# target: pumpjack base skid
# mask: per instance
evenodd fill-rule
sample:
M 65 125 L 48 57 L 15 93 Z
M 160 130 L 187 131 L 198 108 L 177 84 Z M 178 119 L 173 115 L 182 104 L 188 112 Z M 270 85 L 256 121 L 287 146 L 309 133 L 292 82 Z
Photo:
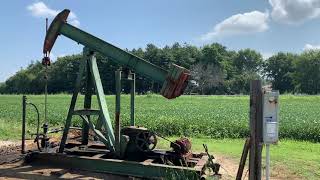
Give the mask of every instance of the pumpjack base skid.
M 31 151 L 26 157 L 26 162 L 31 164 L 48 165 L 61 168 L 68 168 L 72 167 L 74 169 L 120 175 L 124 175 L 130 177 L 138 177 L 152 179 L 207 179 L 210 175 L 210 179 L 219 179 L 221 175 L 215 175 L 211 174 L 206 166 L 208 161 L 208 156 L 204 153 L 192 153 L 187 160 L 180 165 L 176 165 L 172 164 L 168 165 L 163 162 L 166 157 L 175 156 L 172 151 L 160 150 L 154 150 L 150 152 L 142 159 L 136 161 L 113 158 L 114 154 L 109 152 L 102 144 L 89 144 L 88 146 L 84 146 L 78 143 L 70 143 L 66 144 L 64 153 L 55 153 L 58 148 L 52 148 L 47 152 Z

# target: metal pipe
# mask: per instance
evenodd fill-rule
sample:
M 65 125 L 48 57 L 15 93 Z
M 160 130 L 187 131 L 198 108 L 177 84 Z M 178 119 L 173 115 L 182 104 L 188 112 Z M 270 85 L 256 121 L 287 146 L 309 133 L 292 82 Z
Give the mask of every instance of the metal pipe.
M 121 87 L 121 72 L 122 71 L 119 70 L 115 71 L 115 81 L 116 96 L 116 100 L 115 105 L 116 103 L 115 110 L 115 147 L 117 155 L 120 156 L 120 131 L 121 127 L 120 114 L 120 105 Z
M 270 176 L 270 144 L 266 144 L 266 180 L 269 180 Z
M 45 123 L 48 123 L 47 118 L 47 101 L 48 87 L 48 74 L 47 73 L 48 67 L 49 66 L 45 65 L 45 108 L 44 106 L 45 110 L 45 115 L 44 120 L 45 118 Z
M 24 94 L 22 97 L 22 137 L 21 152 L 23 155 L 25 152 L 25 135 L 26 119 L 26 102 L 27 98 Z
M 130 96 L 130 111 L 131 109 L 130 114 L 130 126 L 135 126 L 135 73 L 132 73 L 132 80 L 130 81 L 131 85 Z
M 31 105 L 36 110 L 37 116 L 37 126 L 36 139 L 37 147 L 40 152 L 42 151 L 39 144 L 39 138 L 40 132 L 39 134 L 40 126 L 40 114 L 38 109 L 35 104 L 28 102 L 30 103 L 25 103 Z M 46 137 L 46 133 L 45 131 L 42 138 L 45 138 Z
M 45 124 L 49 123 L 47 121 L 47 102 L 48 86 L 48 71 L 47 73 L 48 69 L 48 65 L 46 62 L 45 67 L 45 78 L 44 76 L 45 80 L 45 108 L 44 106 L 45 110 L 45 115 L 44 120 L 45 118 Z M 48 18 L 46 18 L 46 34 L 48 31 Z

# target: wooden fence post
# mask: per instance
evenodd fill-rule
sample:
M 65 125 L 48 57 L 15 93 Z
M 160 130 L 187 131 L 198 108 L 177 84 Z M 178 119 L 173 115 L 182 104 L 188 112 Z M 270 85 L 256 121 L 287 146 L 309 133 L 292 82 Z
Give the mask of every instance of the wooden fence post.
M 250 138 L 247 138 L 244 145 L 242 154 L 239 165 L 237 174 L 236 179 L 237 180 L 242 180 L 243 173 L 245 166 L 247 158 L 248 153 L 250 149 Z
M 249 180 L 261 180 L 261 169 L 262 149 L 262 121 L 263 117 L 262 106 L 262 89 L 261 80 L 252 80 L 250 84 L 250 135 L 251 141 L 249 159 Z

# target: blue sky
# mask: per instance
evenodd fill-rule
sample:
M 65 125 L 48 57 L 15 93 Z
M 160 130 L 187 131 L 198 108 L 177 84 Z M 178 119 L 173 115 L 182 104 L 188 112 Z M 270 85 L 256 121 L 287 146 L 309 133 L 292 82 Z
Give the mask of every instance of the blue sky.
M 73 12 L 69 19 L 70 23 L 119 47 L 129 49 L 143 47 L 148 43 L 153 43 L 158 46 L 170 45 L 176 42 L 183 43 L 185 42 L 199 47 L 212 42 L 219 42 L 231 49 L 236 50 L 250 48 L 257 50 L 267 57 L 279 51 L 285 51 L 299 53 L 306 49 L 320 49 L 320 38 L 319 34 L 320 22 L 320 0 L 247 0 L 243 1 L 227 0 L 203 0 L 199 1 L 193 0 L 163 0 L 159 1 L 141 0 L 132 1 L 116 0 L 112 1 L 102 0 L 93 1 L 75 0 L 64 1 L 60 0 L 36 1 L 26 1 L 11 0 L 2 2 L 0 9 L 1 30 L 0 37 L 0 58 L 1 62 L 0 71 L 0 82 L 4 81 L 22 67 L 26 67 L 32 60 L 42 59 L 42 47 L 45 34 L 45 16 L 52 20 L 56 13 L 65 8 L 69 9 Z M 53 60 L 60 56 L 81 52 L 82 46 L 64 37 L 59 37 L 52 51 Z

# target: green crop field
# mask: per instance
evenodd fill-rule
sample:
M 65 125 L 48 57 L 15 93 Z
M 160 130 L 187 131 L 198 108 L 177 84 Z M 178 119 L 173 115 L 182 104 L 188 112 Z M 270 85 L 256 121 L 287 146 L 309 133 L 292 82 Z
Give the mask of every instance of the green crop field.
M 240 138 L 245 137 L 249 134 L 248 124 L 249 96 L 183 96 L 173 100 L 169 100 L 157 95 L 147 95 L 145 96 L 136 96 L 136 124 L 142 126 L 149 128 L 165 136 L 178 136 L 180 135 L 198 137 L 227 138 Z M 282 95 L 280 98 L 280 137 L 299 140 L 304 140 L 320 142 L 320 116 L 319 112 L 320 106 L 320 96 L 302 96 Z M 20 137 L 15 134 L 19 132 L 21 119 L 21 96 L 17 95 L 0 95 L 0 124 L 1 138 L 5 138 Z M 50 95 L 48 99 L 48 112 L 49 122 L 51 126 L 63 126 L 71 98 L 71 95 Z M 123 125 L 128 125 L 130 116 L 129 112 L 129 103 L 130 99 L 128 95 L 123 95 L 121 101 L 121 117 Z M 38 106 L 43 120 L 44 110 L 44 98 L 40 95 L 29 95 L 28 100 Z M 28 107 L 28 112 L 27 119 L 29 127 L 33 128 L 36 124 L 36 115 L 32 107 Z M 106 96 L 111 118 L 112 120 L 114 116 L 114 104 L 115 100 L 114 96 Z M 82 96 L 76 104 L 80 108 L 84 101 Z M 81 121 L 75 118 L 74 125 L 79 127 Z M 93 103 L 96 108 L 97 106 L 95 98 Z
M 247 136 L 249 132 L 248 125 L 249 96 L 183 96 L 173 100 L 169 100 L 157 95 L 136 96 L 136 124 L 147 127 L 164 136 L 170 136 L 172 140 L 173 138 L 182 135 L 192 137 L 193 149 L 197 151 L 202 151 L 202 143 L 207 143 L 211 152 L 229 156 L 234 159 L 236 165 L 240 157 L 244 141 L 243 137 Z M 299 177 L 299 179 L 320 179 L 320 152 L 319 143 L 311 143 L 314 142 L 320 142 L 320 114 L 318 113 L 320 108 L 320 96 L 302 96 L 282 95 L 280 98 L 280 135 L 282 139 L 278 146 L 271 147 L 272 170 L 276 173 L 281 169 L 285 169 L 286 177 Z M 18 95 L 0 95 L 0 139 L 4 140 L 11 139 L 19 139 L 21 136 L 21 103 L 22 96 Z M 48 99 L 49 107 L 48 112 L 50 127 L 62 127 L 70 104 L 71 95 L 61 95 L 50 95 Z M 123 95 L 121 101 L 122 105 L 121 110 L 121 118 L 123 126 L 129 125 L 129 95 Z M 44 96 L 38 95 L 28 95 L 28 100 L 39 107 L 41 115 L 41 121 L 43 121 L 44 111 Z M 29 133 L 34 132 L 36 124 L 36 114 L 30 105 L 27 109 L 27 117 Z M 114 96 L 106 96 L 111 118 L 114 119 L 114 106 L 115 100 Z M 74 118 L 74 126 L 81 126 L 80 119 Z M 82 96 L 76 106 L 80 108 L 83 104 L 83 98 Z M 167 144 L 162 144 L 160 140 L 160 147 L 167 147 Z M 96 99 L 92 102 L 97 109 Z

